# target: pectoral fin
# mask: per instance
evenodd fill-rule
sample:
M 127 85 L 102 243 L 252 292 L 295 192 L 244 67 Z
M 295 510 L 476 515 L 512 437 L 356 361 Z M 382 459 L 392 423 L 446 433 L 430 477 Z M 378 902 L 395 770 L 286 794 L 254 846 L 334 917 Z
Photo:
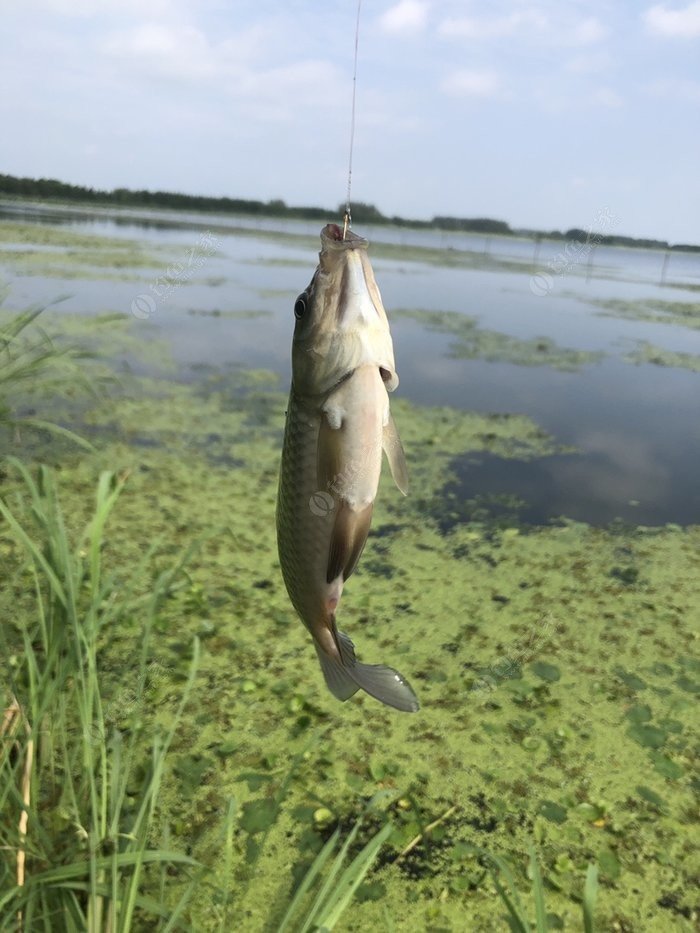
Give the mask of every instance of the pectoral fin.
M 408 492 L 408 473 L 404 450 L 392 415 L 389 414 L 388 421 L 383 430 L 383 446 L 390 468 L 392 476 L 398 488 L 406 496 Z
M 326 579 L 327 583 L 331 583 L 342 573 L 343 581 L 347 580 L 354 570 L 364 547 L 371 523 L 373 503 L 360 510 L 354 510 L 346 503 L 341 500 L 336 505 L 336 518 L 330 542 Z

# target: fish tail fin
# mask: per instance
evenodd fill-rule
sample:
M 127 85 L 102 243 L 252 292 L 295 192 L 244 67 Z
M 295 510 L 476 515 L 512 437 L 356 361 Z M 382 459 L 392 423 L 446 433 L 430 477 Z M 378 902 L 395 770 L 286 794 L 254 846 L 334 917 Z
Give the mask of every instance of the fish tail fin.
M 344 701 L 350 698 L 360 689 L 360 685 L 350 676 L 342 660 L 342 653 L 340 658 L 330 656 L 315 643 L 316 651 L 327 686 L 330 691 L 337 699 Z
M 413 690 L 403 676 L 395 670 L 387 666 L 362 664 L 356 660 L 353 643 L 347 635 L 341 632 L 336 632 L 336 640 L 339 651 L 339 658 L 333 658 L 317 647 L 317 651 L 328 688 L 338 699 L 345 700 L 352 696 L 360 688 L 386 705 L 401 711 L 414 712 L 419 709 L 419 702 Z

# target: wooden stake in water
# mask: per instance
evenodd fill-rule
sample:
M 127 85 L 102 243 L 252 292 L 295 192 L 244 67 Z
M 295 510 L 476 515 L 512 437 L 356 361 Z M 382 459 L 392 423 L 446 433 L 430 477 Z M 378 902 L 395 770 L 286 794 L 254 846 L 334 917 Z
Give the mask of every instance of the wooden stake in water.
M 351 209 L 350 205 L 352 176 L 352 168 L 353 148 L 355 129 L 356 87 L 358 54 L 359 32 L 361 5 L 361 0 L 358 0 L 357 9 L 354 50 L 354 58 L 352 92 L 351 117 L 348 170 L 348 180 L 346 198 L 346 203 L 343 227 L 343 239 L 345 239 L 348 230 L 351 226 Z

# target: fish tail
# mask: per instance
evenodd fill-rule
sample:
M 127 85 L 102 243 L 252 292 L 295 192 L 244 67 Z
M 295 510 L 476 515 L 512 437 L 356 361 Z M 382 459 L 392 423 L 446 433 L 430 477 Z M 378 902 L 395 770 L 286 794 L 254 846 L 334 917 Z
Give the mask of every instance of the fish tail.
M 315 647 L 328 689 L 337 699 L 344 701 L 350 698 L 360 689 L 360 685 L 351 678 L 341 658 L 330 656 L 326 651 L 315 643 Z
M 362 664 L 356 660 L 353 643 L 347 635 L 341 632 L 336 632 L 336 641 L 339 651 L 339 657 L 331 657 L 324 650 L 317 646 L 317 652 L 327 686 L 336 698 L 347 701 L 360 688 L 386 705 L 401 711 L 414 712 L 419 709 L 419 702 L 410 685 L 400 673 L 388 666 Z

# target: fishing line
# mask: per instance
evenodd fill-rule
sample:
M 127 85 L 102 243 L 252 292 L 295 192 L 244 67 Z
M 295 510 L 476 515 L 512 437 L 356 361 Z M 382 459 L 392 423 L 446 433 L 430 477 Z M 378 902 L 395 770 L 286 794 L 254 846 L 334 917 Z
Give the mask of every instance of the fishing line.
M 357 9 L 356 23 L 354 47 L 354 59 L 352 89 L 351 120 L 350 133 L 348 168 L 348 178 L 346 198 L 346 203 L 343 227 L 343 239 L 345 239 L 348 230 L 351 226 L 351 209 L 350 204 L 352 180 L 352 171 L 353 149 L 355 130 L 356 92 L 359 34 L 361 6 L 361 0 L 358 0 Z

